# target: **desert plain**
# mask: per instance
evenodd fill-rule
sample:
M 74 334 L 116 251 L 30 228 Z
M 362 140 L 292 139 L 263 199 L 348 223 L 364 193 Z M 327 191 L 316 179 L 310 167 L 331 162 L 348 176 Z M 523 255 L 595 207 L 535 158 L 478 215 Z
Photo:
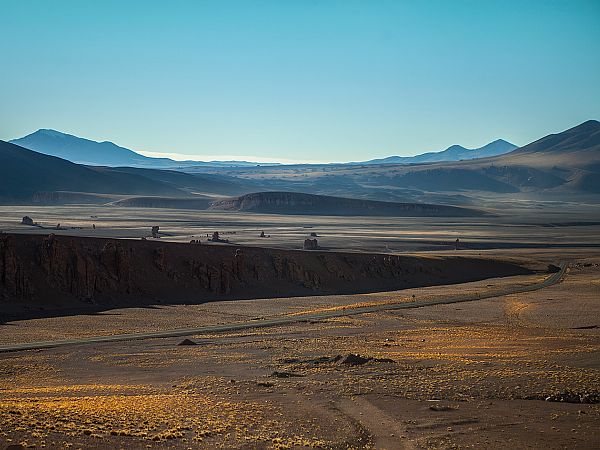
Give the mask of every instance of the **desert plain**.
M 521 275 L 495 277 L 493 271 L 481 280 L 457 283 L 450 277 L 446 284 L 358 294 L 292 296 L 181 302 L 164 301 L 123 307 L 83 303 L 75 308 L 30 305 L 17 311 L 4 308 L 0 328 L 0 445 L 15 448 L 476 448 L 597 448 L 600 444 L 600 239 L 600 214 L 592 204 L 581 221 L 566 203 L 557 207 L 534 204 L 516 205 L 476 218 L 421 218 L 294 216 L 163 209 L 86 206 L 11 206 L 0 209 L 0 227 L 5 235 L 32 234 L 146 240 L 148 245 L 219 246 L 245 249 L 255 246 L 293 252 L 314 232 L 324 253 L 373 253 L 439 259 L 457 257 L 512 263 L 527 270 Z M 182 336 L 137 338 L 131 334 L 184 330 Z M 81 341 L 38 349 L 35 344 L 65 340 Z M 18 224 L 24 214 L 36 219 L 40 228 Z M 214 230 L 229 243 L 207 243 Z M 129 334 L 115 342 L 100 342 L 98 337 Z M 150 238 L 150 226 L 160 226 L 160 238 Z M 31 344 L 31 350 L 14 349 L 19 344 Z M 560 274 L 547 268 L 563 264 Z M 285 319 L 283 323 L 268 325 L 269 320 Z

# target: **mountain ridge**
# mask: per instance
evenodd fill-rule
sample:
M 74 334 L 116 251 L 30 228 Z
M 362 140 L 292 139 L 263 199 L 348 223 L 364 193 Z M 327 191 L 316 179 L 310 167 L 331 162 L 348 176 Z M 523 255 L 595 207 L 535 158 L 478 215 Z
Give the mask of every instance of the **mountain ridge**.
M 200 166 L 204 165 L 215 166 L 252 166 L 259 165 L 259 163 L 247 161 L 199 161 L 191 160 L 179 161 L 168 158 L 151 157 L 143 155 L 133 150 L 118 145 L 110 141 L 96 141 L 51 129 L 41 129 L 20 138 L 14 139 L 8 142 L 36 152 L 61 158 L 79 164 L 117 167 L 121 166 L 153 168 L 174 168 L 182 166 Z M 277 163 L 262 163 L 268 165 Z
M 360 162 L 353 164 L 364 164 L 368 165 L 379 164 L 415 164 L 431 162 L 440 162 L 466 160 L 476 159 L 500 155 L 508 153 L 518 148 L 517 146 L 503 139 L 497 139 L 481 147 L 469 149 L 457 144 L 452 145 L 444 150 L 435 152 L 429 152 L 407 157 L 397 156 L 393 156 Z
M 58 157 L 76 163 L 85 165 L 118 167 L 123 166 L 144 168 L 171 168 L 199 166 L 220 167 L 243 167 L 281 165 L 277 163 L 259 163 L 247 161 L 197 161 L 193 160 L 177 161 L 169 158 L 149 157 L 127 148 L 116 144 L 111 141 L 96 141 L 51 129 L 41 129 L 20 138 L 7 141 L 36 152 Z M 498 139 L 478 148 L 470 149 L 455 144 L 442 151 L 436 152 L 429 152 L 410 157 L 392 156 L 360 162 L 340 163 L 342 165 L 369 164 L 395 164 L 399 163 L 408 164 L 426 162 L 449 161 L 456 161 L 464 159 L 474 159 L 502 154 L 517 148 L 514 144 L 502 139 Z

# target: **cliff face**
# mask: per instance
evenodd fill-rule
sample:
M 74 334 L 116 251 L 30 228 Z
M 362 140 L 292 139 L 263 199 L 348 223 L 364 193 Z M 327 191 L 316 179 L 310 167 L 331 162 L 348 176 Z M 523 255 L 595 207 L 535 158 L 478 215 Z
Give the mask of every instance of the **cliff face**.
M 0 305 L 35 304 L 68 306 L 70 302 L 84 301 L 97 304 L 149 304 L 158 301 L 164 303 L 197 303 L 218 299 L 256 298 L 384 291 L 420 286 L 463 282 L 498 276 L 507 276 L 528 273 L 525 269 L 510 263 L 468 258 L 426 258 L 372 254 L 292 251 L 261 248 L 171 243 L 145 241 L 30 235 L 0 235 Z

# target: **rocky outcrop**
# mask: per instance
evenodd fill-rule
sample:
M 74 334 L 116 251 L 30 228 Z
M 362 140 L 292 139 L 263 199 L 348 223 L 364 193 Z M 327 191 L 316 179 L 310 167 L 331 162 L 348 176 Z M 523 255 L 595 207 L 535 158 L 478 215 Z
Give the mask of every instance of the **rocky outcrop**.
M 306 250 L 316 250 L 319 248 L 317 239 L 312 239 L 308 238 L 304 240 L 303 249 Z
M 0 305 L 33 303 L 65 306 L 72 302 L 82 301 L 98 305 L 116 305 L 182 302 L 195 303 L 213 300 L 372 292 L 420 286 L 464 282 L 490 277 L 523 274 L 529 271 L 514 264 L 496 261 L 461 257 L 423 258 L 408 256 L 315 251 L 309 252 L 249 247 L 198 245 L 152 241 L 107 239 L 53 236 L 2 234 L 0 238 Z

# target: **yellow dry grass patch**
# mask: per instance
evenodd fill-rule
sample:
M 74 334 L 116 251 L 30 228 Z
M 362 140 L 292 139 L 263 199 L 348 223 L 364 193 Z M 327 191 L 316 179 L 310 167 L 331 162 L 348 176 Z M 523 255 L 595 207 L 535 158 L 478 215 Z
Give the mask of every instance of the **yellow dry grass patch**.
M 213 396 L 183 391 L 167 391 L 145 386 L 93 385 L 80 385 L 34 388 L 21 388 L 7 391 L 0 400 L 0 435 L 9 436 L 11 432 L 28 436 L 28 441 L 42 440 L 57 435 L 69 438 L 85 437 L 97 439 L 130 439 L 157 442 L 177 439 L 186 442 L 218 447 L 226 447 L 241 440 L 248 442 L 259 442 L 275 448 L 289 448 L 296 445 L 324 447 L 327 443 L 301 436 L 286 436 L 279 433 L 286 428 L 271 417 L 281 416 L 274 406 L 249 402 L 238 402 L 226 401 Z

